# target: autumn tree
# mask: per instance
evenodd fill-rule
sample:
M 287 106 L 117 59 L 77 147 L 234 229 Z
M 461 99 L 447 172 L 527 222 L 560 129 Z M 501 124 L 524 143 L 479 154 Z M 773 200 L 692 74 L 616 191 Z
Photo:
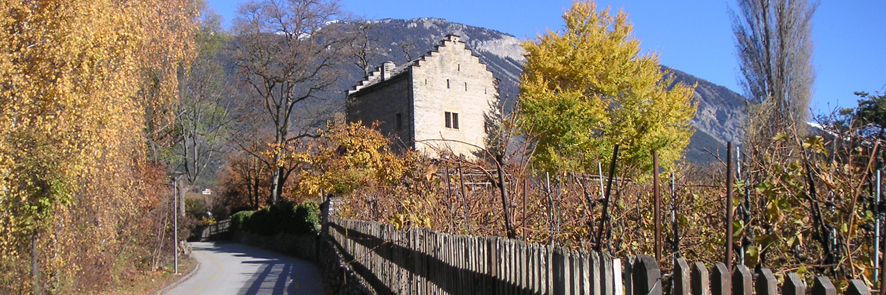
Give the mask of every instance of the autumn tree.
M 627 14 L 621 11 L 613 16 L 608 9 L 599 11 L 593 2 L 578 1 L 562 16 L 566 26 L 560 31 L 548 30 L 533 40 L 524 41 L 522 45 L 527 51 L 527 62 L 521 79 L 519 105 L 521 129 L 535 145 L 534 163 L 537 167 L 555 174 L 572 172 L 579 173 L 596 171 L 596 162 L 609 162 L 615 145 L 620 145 L 619 164 L 651 172 L 651 152 L 657 150 L 665 167 L 680 157 L 693 132 L 689 120 L 693 118 L 696 108 L 691 102 L 694 87 L 674 82 L 674 78 L 660 68 L 658 54 L 640 52 L 640 41 L 631 36 L 632 26 L 627 20 Z
M 262 117 L 270 124 L 274 135 L 272 143 L 278 151 L 273 155 L 272 190 L 269 200 L 272 204 L 281 196 L 282 187 L 289 175 L 279 164 L 286 153 L 286 145 L 300 138 L 310 135 L 311 125 L 317 122 L 316 113 L 311 110 L 309 102 L 320 98 L 323 93 L 330 90 L 340 75 L 337 65 L 346 62 L 351 41 L 342 27 L 329 24 L 344 17 L 336 0 L 263 0 L 249 2 L 240 6 L 238 17 L 234 19 L 234 31 L 238 36 L 234 42 L 234 61 L 243 80 L 263 107 Z
M 336 124 L 332 123 L 324 130 L 319 130 L 317 138 L 306 143 L 304 147 L 288 155 L 285 160 L 297 163 L 303 170 L 293 192 L 302 196 L 315 196 L 323 192 L 327 193 L 344 194 L 358 188 L 376 184 L 393 184 L 400 179 L 406 173 L 409 158 L 411 154 L 402 157 L 391 151 L 390 141 L 374 128 L 364 126 L 359 122 L 349 124 L 341 123 Z
M 50 292 L 65 293 L 92 289 L 107 284 L 107 275 L 116 267 L 134 267 L 139 259 L 122 262 L 121 257 L 148 256 L 145 241 L 152 241 L 151 232 L 140 225 L 151 224 L 141 218 L 158 206 L 157 178 L 165 179 L 147 159 L 145 141 L 149 110 L 167 109 L 177 97 L 177 66 L 190 59 L 192 51 L 191 35 L 196 14 L 190 1 L 109 1 L 6 1 L 0 4 L 0 73 L 0 152 L 0 293 Z

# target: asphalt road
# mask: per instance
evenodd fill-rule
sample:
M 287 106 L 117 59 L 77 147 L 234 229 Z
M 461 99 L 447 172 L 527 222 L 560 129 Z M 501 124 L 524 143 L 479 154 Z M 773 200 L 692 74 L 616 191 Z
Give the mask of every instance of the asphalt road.
M 234 243 L 216 242 L 191 243 L 193 250 L 193 254 L 200 264 L 199 270 L 193 276 L 164 293 L 168 295 L 219 294 L 245 294 L 249 295 L 268 294 L 323 294 L 321 278 L 316 266 L 306 261 L 262 249 Z

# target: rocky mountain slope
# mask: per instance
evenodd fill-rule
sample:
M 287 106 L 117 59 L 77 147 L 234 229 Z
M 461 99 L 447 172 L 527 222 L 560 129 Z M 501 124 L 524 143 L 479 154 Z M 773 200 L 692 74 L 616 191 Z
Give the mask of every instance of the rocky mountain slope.
M 458 34 L 501 82 L 501 96 L 509 110 L 515 103 L 518 91 L 518 84 L 522 69 L 524 51 L 520 45 L 520 39 L 499 31 L 450 22 L 442 19 L 428 18 L 420 18 L 408 20 L 386 19 L 371 22 L 369 38 L 376 46 L 370 57 L 373 67 L 385 61 L 392 61 L 399 64 L 418 57 L 430 50 L 448 34 Z M 716 152 L 725 150 L 725 142 L 739 140 L 741 124 L 745 116 L 745 100 L 738 94 L 726 88 L 675 69 L 670 69 L 678 82 L 697 85 L 695 92 L 695 101 L 698 106 L 697 114 L 692 122 L 697 131 L 692 138 L 687 154 L 689 160 L 695 162 L 708 162 L 715 159 L 706 151 Z M 353 71 L 360 72 L 355 66 Z

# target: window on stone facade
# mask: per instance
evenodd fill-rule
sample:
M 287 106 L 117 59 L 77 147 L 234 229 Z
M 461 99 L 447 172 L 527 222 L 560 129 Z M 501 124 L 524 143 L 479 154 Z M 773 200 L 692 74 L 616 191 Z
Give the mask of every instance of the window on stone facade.
M 445 126 L 446 128 L 459 129 L 458 114 L 459 113 L 449 112 L 445 112 Z
M 467 91 L 468 90 L 467 83 L 466 81 L 464 84 L 465 91 Z
M 399 131 L 400 130 L 402 129 L 402 115 L 401 113 L 397 113 L 395 116 L 395 129 Z
M 458 67 L 457 70 L 460 71 L 460 64 L 458 64 L 457 67 Z
M 446 80 L 447 86 L 448 90 L 450 87 L 450 80 L 448 79 Z

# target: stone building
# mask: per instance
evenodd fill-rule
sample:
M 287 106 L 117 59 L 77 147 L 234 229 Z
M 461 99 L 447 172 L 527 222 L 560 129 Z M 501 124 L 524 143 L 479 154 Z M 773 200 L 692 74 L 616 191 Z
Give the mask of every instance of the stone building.
M 484 147 L 486 117 L 490 113 L 497 94 L 493 75 L 466 46 L 459 36 L 450 34 L 427 54 L 397 67 L 393 62 L 385 62 L 349 92 L 346 102 L 347 122 L 361 121 L 368 126 L 378 120 L 380 132 L 392 138 L 396 147 L 416 149 L 434 157 L 440 150 L 451 150 L 454 154 L 470 156 L 480 147 Z

